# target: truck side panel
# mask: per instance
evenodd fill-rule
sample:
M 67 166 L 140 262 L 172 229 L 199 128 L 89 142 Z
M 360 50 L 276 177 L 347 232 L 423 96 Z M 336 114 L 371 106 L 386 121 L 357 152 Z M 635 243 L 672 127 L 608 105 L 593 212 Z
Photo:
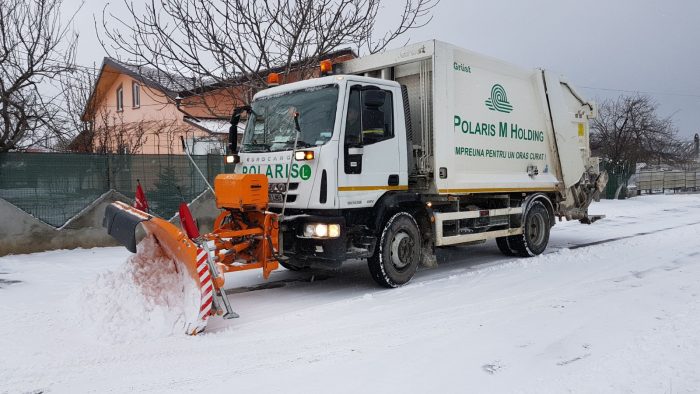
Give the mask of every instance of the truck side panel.
M 522 191 L 552 191 L 558 186 L 556 157 L 552 154 L 553 140 L 544 102 L 544 90 L 537 70 L 519 68 L 498 60 L 469 52 L 441 42 L 435 49 L 434 97 L 436 185 L 440 194 Z M 447 170 L 447 179 L 441 179 L 438 175 L 441 167 Z

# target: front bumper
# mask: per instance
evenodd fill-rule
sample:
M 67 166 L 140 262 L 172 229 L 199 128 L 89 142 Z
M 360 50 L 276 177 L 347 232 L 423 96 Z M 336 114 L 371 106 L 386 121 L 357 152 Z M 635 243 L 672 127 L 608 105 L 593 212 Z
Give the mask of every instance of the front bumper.
M 320 265 L 326 267 L 337 267 L 344 261 L 348 259 L 369 257 L 373 252 L 374 245 L 373 238 L 359 235 L 357 229 L 347 227 L 345 217 L 335 216 L 300 215 L 285 220 L 281 223 L 280 232 L 282 240 L 282 251 L 283 255 L 293 260 L 296 265 L 307 266 Z M 309 223 L 340 224 L 340 237 L 334 238 L 312 238 L 303 236 L 303 227 Z

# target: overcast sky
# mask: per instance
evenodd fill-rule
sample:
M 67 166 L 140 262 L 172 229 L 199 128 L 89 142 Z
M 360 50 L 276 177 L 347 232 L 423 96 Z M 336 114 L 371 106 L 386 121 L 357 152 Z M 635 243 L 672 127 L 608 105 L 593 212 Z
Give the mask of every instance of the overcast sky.
M 700 0 L 592 0 L 584 1 L 554 0 L 532 0 L 524 1 L 502 0 L 475 1 L 469 0 L 442 0 L 433 13 L 435 18 L 427 27 L 409 32 L 408 37 L 413 42 L 434 38 L 527 67 L 540 67 L 554 70 L 565 75 L 589 97 L 598 100 L 638 91 L 650 95 L 659 103 L 661 114 L 672 116 L 682 136 L 689 138 L 700 131 L 700 20 Z M 104 53 L 97 40 L 93 19 L 94 14 L 100 21 L 103 8 L 118 16 L 128 17 L 121 0 L 88 0 L 77 14 L 75 29 L 80 33 L 77 61 L 84 65 L 100 64 Z M 381 18 L 389 23 L 396 18 L 395 11 L 404 0 L 387 0 Z M 64 0 L 66 14 L 77 8 L 83 0 Z

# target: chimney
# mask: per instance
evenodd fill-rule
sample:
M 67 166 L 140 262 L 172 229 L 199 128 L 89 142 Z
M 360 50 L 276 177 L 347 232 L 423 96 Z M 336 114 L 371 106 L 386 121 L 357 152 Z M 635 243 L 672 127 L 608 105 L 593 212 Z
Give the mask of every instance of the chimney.
M 694 137 L 694 153 L 696 160 L 698 160 L 700 163 L 700 136 L 697 132 Z

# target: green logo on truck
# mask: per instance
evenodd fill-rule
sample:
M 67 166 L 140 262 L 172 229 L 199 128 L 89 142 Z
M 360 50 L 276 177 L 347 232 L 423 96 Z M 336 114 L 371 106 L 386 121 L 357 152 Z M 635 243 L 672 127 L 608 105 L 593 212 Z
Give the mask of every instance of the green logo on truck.
M 292 163 L 291 170 L 288 174 L 289 168 L 289 164 L 271 164 L 264 167 L 260 165 L 241 166 L 241 173 L 246 174 L 264 174 L 271 179 L 286 179 L 289 174 L 289 178 L 296 179 L 307 180 L 311 178 L 312 172 L 312 168 L 307 164 L 300 165 L 296 163 Z
M 486 105 L 490 110 L 506 113 L 510 113 L 513 109 L 512 105 L 508 101 L 505 89 L 499 84 L 494 84 L 491 90 L 491 97 L 484 101 Z
M 311 167 L 308 165 L 305 164 L 301 166 L 299 170 L 299 174 L 300 178 L 304 180 L 308 180 L 311 176 Z

